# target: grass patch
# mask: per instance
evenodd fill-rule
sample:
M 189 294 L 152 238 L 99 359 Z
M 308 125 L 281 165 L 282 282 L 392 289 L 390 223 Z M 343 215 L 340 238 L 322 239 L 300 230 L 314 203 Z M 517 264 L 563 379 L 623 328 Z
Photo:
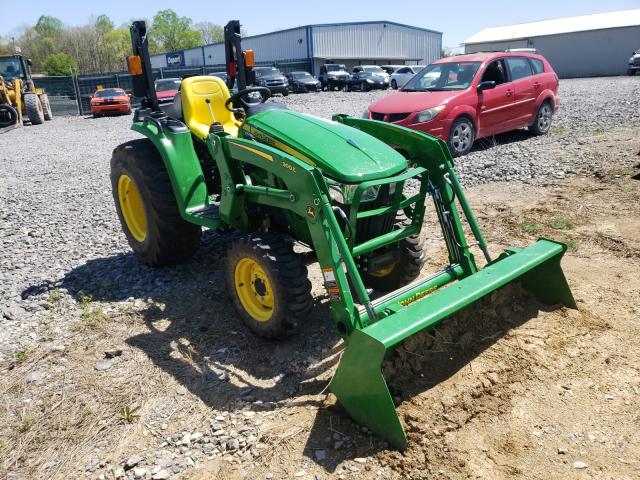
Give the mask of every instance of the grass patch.
M 83 308 L 83 311 L 78 322 L 76 322 L 75 329 L 77 331 L 93 328 L 99 327 L 108 323 L 108 319 L 107 315 L 103 312 L 102 308 L 98 306 L 91 305 Z
M 62 297 L 62 293 L 59 288 L 55 288 L 49 292 L 47 299 L 48 308 L 51 309 L 55 308 L 55 307 L 60 301 Z
M 137 413 L 141 406 L 132 407 L 128 405 L 120 408 L 120 415 L 122 419 L 129 423 L 133 423 L 137 421 L 141 416 Z
M 83 424 L 93 413 L 92 409 L 86 406 L 84 407 L 78 411 L 78 417 L 75 423 L 75 426 L 79 426 Z
M 109 319 L 100 306 L 93 303 L 93 297 L 83 291 L 78 291 L 78 300 L 82 309 L 82 313 L 79 320 L 74 326 L 74 331 L 81 331 L 86 329 L 99 327 L 107 323 Z
M 564 127 L 552 127 L 550 131 L 551 135 L 556 136 L 563 136 L 567 134 L 568 131 L 569 130 Z
M 560 230 L 570 230 L 574 228 L 574 226 L 573 222 L 568 219 L 564 218 L 553 218 L 549 223 L 548 225 L 553 229 Z
M 27 355 L 26 351 L 17 351 L 15 355 L 15 360 L 17 363 L 21 363 L 25 362 L 28 358 L 28 353 Z
M 628 175 L 629 171 L 629 170 L 625 168 L 616 167 L 611 169 L 610 169 L 606 172 L 610 175 L 618 175 L 623 176 Z
M 567 246 L 568 250 L 572 252 L 577 252 L 579 248 L 579 244 L 573 240 L 567 239 L 563 241 Z
M 25 433 L 29 431 L 33 426 L 35 423 L 35 419 L 31 417 L 26 417 L 23 421 L 22 426 L 21 424 L 18 428 L 18 432 L 21 433 Z
M 519 228 L 523 231 L 531 234 L 538 233 L 542 230 L 542 226 L 538 223 L 533 221 L 526 221 L 519 224 L 518 225 Z

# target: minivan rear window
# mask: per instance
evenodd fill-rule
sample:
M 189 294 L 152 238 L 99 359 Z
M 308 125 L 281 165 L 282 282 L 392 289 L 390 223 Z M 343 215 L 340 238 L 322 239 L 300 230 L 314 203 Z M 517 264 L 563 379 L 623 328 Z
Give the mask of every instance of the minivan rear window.
M 529 58 L 529 60 L 532 66 L 534 73 L 535 74 L 539 74 L 544 72 L 544 65 L 542 61 L 538 59 L 533 58 Z

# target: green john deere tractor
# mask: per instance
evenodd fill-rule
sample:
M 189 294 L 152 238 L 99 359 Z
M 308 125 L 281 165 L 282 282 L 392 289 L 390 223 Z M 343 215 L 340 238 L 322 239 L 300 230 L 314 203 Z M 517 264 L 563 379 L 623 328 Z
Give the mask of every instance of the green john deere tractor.
M 239 21 L 232 21 L 224 28 L 228 84 L 213 76 L 186 77 L 173 104 L 160 109 L 154 90 L 144 21 L 131 25 L 133 55 L 127 57 L 136 95 L 144 100 L 135 114 L 132 128 L 146 137 L 117 146 L 111 160 L 113 193 L 121 225 L 136 256 L 151 266 L 167 266 L 187 260 L 198 248 L 202 228 L 233 229 L 245 234 L 230 246 L 226 260 L 226 276 L 230 297 L 241 321 L 256 334 L 270 339 L 288 335 L 312 304 L 306 264 L 319 262 L 330 304 L 331 318 L 346 347 L 329 388 L 348 412 L 357 421 L 402 450 L 407 440 L 380 367 L 386 353 L 410 336 L 435 326 L 439 321 L 517 278 L 544 303 L 576 306 L 560 265 L 566 246 L 544 238 L 523 249 L 510 248 L 494 259 L 489 258 L 486 244 L 456 176 L 446 144 L 431 136 L 387 123 L 339 115 L 328 121 L 288 110 L 278 103 L 265 102 L 270 92 L 263 87 L 246 87 L 253 82 L 253 51 L 241 51 Z M 426 254 L 420 237 L 427 200 L 433 205 L 448 249 L 448 264 L 433 274 L 419 278 Z M 489 264 L 479 271 L 463 230 L 463 216 Z M 315 253 L 311 259 L 294 251 L 294 242 L 307 246 Z M 228 94 L 236 82 L 238 93 Z M 373 299 L 371 292 L 384 292 Z

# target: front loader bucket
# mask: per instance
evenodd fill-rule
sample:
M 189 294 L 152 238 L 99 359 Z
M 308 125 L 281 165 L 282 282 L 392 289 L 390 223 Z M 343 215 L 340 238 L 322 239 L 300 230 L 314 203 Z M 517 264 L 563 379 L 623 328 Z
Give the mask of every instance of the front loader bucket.
M 416 333 L 433 327 L 447 317 L 510 282 L 519 280 L 542 302 L 548 304 L 562 304 L 571 308 L 577 308 L 573 297 L 559 263 L 567 247 L 563 244 L 544 239 L 540 240 L 524 249 L 508 249 L 496 260 L 481 270 L 427 296 L 415 295 L 421 285 L 410 290 L 411 298 L 399 296 L 377 308 L 377 312 L 392 312 L 388 316 L 378 315 L 380 319 L 360 330 L 355 330 L 345 339 L 346 347 L 330 386 L 337 399 L 354 419 L 398 449 L 405 449 L 407 440 L 381 369 L 386 352 Z M 424 281 L 425 292 L 431 292 L 434 282 Z

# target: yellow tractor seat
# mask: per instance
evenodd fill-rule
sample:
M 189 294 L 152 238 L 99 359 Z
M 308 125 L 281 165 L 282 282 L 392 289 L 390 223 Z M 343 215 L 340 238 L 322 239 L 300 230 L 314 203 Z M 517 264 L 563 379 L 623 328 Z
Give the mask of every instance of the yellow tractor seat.
M 225 131 L 233 136 L 237 136 L 238 129 L 241 124 L 224 105 L 226 101 L 230 96 L 229 90 L 223 80 L 217 77 L 209 76 L 194 76 L 183 79 L 180 89 L 184 119 L 187 126 L 194 135 L 203 140 L 209 133 L 210 126 L 214 121 L 211 115 L 212 110 L 216 121 L 223 125 Z M 206 101 L 208 98 L 210 102 L 211 111 Z

